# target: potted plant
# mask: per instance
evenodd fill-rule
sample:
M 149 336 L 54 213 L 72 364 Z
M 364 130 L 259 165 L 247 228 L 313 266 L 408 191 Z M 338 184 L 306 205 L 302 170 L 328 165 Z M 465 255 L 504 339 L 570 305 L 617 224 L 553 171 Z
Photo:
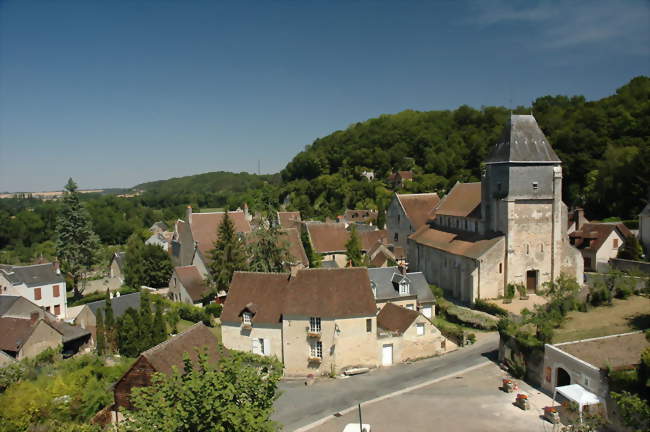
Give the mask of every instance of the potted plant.
M 553 424 L 558 424 L 560 421 L 559 413 L 556 407 L 548 406 L 544 408 L 544 416 L 547 420 Z
M 515 287 L 512 283 L 508 283 L 505 290 L 504 301 L 502 303 L 507 304 L 511 303 L 515 295 Z
M 502 388 L 505 392 L 509 393 L 513 391 L 514 386 L 512 380 L 510 379 L 503 379 L 502 382 Z
M 516 286 L 516 288 L 520 296 L 521 301 L 522 300 L 526 300 L 529 298 L 527 292 L 526 286 L 522 283 L 518 283 Z
M 528 399 L 528 396 L 524 394 L 517 394 L 515 404 L 524 410 L 528 410 L 530 407 Z

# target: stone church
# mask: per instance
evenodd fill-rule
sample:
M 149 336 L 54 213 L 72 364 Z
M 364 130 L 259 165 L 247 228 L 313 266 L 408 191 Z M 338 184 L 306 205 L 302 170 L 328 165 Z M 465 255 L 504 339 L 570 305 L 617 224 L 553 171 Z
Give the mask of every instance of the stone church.
M 481 183 L 457 183 L 431 211 L 429 221 L 408 237 L 408 258 L 410 271 L 423 271 L 429 283 L 437 285 L 464 302 L 472 302 L 478 298 L 493 298 L 503 295 L 507 283 L 523 283 L 531 294 L 538 292 L 544 282 L 554 280 L 563 272 L 583 283 L 583 264 L 580 252 L 570 245 L 567 234 L 568 207 L 562 202 L 562 171 L 561 162 L 532 115 L 511 115 L 501 142 L 494 146 L 486 160 Z

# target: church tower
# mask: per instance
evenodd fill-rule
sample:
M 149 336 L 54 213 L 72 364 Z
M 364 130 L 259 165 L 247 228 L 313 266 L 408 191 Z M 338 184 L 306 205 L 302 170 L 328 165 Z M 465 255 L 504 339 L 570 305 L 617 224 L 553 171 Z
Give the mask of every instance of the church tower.
M 563 230 L 562 175 L 561 161 L 554 151 L 532 115 L 511 115 L 501 141 L 495 145 L 485 162 L 482 184 L 481 208 L 484 232 L 502 233 L 505 237 L 504 284 L 520 282 L 527 286 L 528 292 L 537 292 L 543 283 L 557 278 L 560 273 L 564 245 L 563 238 L 566 234 Z

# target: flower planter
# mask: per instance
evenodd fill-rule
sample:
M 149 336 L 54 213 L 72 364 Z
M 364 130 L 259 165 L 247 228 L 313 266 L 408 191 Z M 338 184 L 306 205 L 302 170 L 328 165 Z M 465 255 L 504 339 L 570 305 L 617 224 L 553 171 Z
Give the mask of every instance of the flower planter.
M 311 338 L 315 338 L 317 339 L 321 337 L 321 333 L 320 332 L 312 331 L 308 331 L 307 334 L 308 337 Z
M 502 384 L 502 388 L 506 393 L 510 393 L 513 392 L 514 388 L 514 384 L 513 384 L 512 380 L 508 379 L 503 379 Z
M 314 364 L 318 363 L 318 364 L 322 362 L 322 359 L 318 357 L 309 357 L 308 360 L 309 363 L 314 363 Z
M 529 410 L 530 408 L 530 404 L 528 398 L 528 396 L 523 394 L 518 394 L 516 398 L 515 405 L 516 405 L 523 410 Z
M 560 422 L 560 417 L 557 408 L 553 407 L 545 407 L 544 410 L 544 418 L 546 419 L 553 424 L 559 424 Z

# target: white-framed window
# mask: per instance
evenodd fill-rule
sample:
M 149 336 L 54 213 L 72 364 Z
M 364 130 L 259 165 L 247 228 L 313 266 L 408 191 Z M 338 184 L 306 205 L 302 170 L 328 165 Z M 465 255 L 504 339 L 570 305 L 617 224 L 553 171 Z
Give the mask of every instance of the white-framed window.
M 590 382 L 589 383 L 589 378 L 586 376 L 584 376 L 584 384 L 587 388 L 588 387 Z
M 322 342 L 320 341 L 310 341 L 310 357 L 313 358 L 318 358 L 322 359 L 323 355 L 322 354 Z
M 409 284 L 407 281 L 403 281 L 399 283 L 399 294 L 402 295 L 409 295 Z
M 249 312 L 244 312 L 242 315 L 242 323 L 245 325 L 251 325 L 252 314 Z
M 419 337 L 420 336 L 424 335 L 425 329 L 424 323 L 417 323 L 416 326 L 416 333 Z
M 260 355 L 270 355 L 270 345 L 268 340 L 263 338 L 252 338 L 252 353 Z
M 415 310 L 415 308 L 413 304 L 408 304 L 407 303 L 406 308 L 410 310 Z
M 321 331 L 321 318 L 319 317 L 310 317 L 310 326 L 309 328 L 310 332 L 315 333 L 320 333 Z

